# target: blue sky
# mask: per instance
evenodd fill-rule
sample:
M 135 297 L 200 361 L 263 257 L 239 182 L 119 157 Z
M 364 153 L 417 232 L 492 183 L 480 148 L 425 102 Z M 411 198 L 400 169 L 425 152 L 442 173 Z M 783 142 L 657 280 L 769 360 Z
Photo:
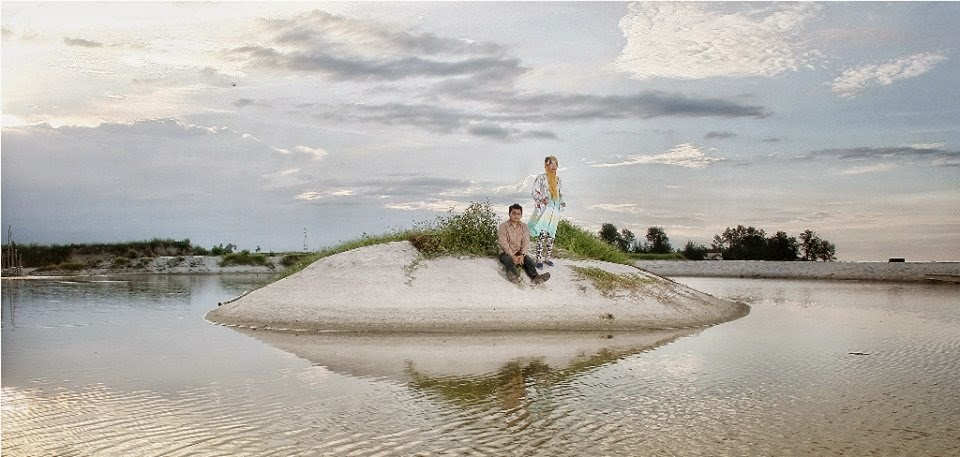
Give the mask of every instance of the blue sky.
M 651 226 L 662 226 L 676 248 L 691 240 L 708 246 L 714 235 L 739 224 L 794 235 L 809 228 L 836 245 L 839 260 L 960 260 L 960 2 L 646 3 L 547 2 L 95 3 L 2 2 L 2 223 L 20 243 L 112 242 L 170 237 L 209 247 L 221 243 L 268 250 L 301 250 L 305 228 L 311 249 L 411 225 L 486 199 L 505 217 L 510 202 L 531 206 L 529 187 L 546 154 L 558 156 L 568 204 L 566 218 L 595 232 L 606 221 L 641 235 Z

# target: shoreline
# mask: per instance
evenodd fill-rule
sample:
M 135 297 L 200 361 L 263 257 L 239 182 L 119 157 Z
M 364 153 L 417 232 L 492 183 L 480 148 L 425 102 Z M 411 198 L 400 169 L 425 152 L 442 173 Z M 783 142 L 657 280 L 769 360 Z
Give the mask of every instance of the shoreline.
M 640 260 L 633 263 L 637 268 L 663 277 L 707 277 L 730 278 L 886 281 L 895 282 L 933 282 L 960 283 L 960 262 L 818 262 L 796 261 L 753 261 L 731 260 L 716 261 L 656 260 Z M 196 256 L 189 261 L 171 267 L 171 257 L 162 255 L 141 269 L 112 270 L 103 268 L 82 270 L 74 272 L 52 271 L 47 274 L 32 274 L 36 268 L 25 269 L 24 274 L 17 276 L 2 276 L 3 280 L 46 280 L 154 275 L 184 275 L 259 274 L 272 275 L 282 273 L 283 269 L 272 259 L 271 266 L 241 265 L 221 267 L 219 256 Z
M 283 255 L 268 257 L 269 266 L 255 265 L 242 265 L 220 266 L 221 256 L 159 256 L 152 258 L 140 267 L 134 268 L 114 269 L 103 267 L 82 269 L 74 271 L 52 270 L 39 274 L 35 274 L 39 268 L 23 268 L 23 274 L 16 276 L 3 275 L 1 279 L 50 279 L 96 277 L 107 277 L 155 275 L 208 274 L 278 274 L 283 272 L 285 268 L 280 263 Z M 5 269 L 5 273 L 10 269 Z
M 937 282 L 956 283 L 960 282 L 960 262 L 821 262 L 799 261 L 747 261 L 743 260 L 697 261 L 675 260 L 671 261 L 638 261 L 634 263 L 638 268 L 665 277 L 702 277 L 780 279 L 848 280 L 904 282 Z

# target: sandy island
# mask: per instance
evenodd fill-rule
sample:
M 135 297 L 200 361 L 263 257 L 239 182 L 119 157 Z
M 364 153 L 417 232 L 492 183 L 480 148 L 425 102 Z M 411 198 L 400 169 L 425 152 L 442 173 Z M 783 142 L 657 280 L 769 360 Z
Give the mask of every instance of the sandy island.
M 302 271 L 222 305 L 205 316 L 211 322 L 240 327 L 275 330 L 321 332 L 450 332 L 529 331 L 611 331 L 697 327 L 725 322 L 745 315 L 750 310 L 746 305 L 716 298 L 631 266 L 598 261 L 559 259 L 555 267 L 547 267 L 553 278 L 538 286 L 531 286 L 526 277 L 523 287 L 507 281 L 497 260 L 493 258 L 444 258 L 424 260 L 409 242 L 403 241 L 360 248 L 319 260 Z M 635 275 L 644 279 L 643 288 L 604 294 L 570 266 L 595 267 L 618 275 Z

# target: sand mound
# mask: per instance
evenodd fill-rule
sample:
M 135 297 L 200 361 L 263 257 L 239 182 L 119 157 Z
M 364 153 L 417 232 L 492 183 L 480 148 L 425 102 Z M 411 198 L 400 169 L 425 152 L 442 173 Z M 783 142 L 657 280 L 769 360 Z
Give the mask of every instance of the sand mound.
M 677 328 L 709 325 L 737 318 L 749 312 L 746 305 L 718 299 L 634 267 L 597 261 L 558 260 L 555 266 L 546 269 L 553 277 L 545 283 L 532 287 L 526 277 L 523 287 L 507 281 L 497 260 L 490 258 L 445 258 L 424 260 L 409 242 L 396 242 L 356 249 L 320 260 L 298 273 L 254 291 L 207 314 L 207 320 L 221 324 L 262 329 L 306 331 L 401 332 L 452 332 L 562 330 L 617 330 Z M 574 271 L 572 266 L 595 267 L 611 273 L 645 278 L 641 289 L 604 294 Z

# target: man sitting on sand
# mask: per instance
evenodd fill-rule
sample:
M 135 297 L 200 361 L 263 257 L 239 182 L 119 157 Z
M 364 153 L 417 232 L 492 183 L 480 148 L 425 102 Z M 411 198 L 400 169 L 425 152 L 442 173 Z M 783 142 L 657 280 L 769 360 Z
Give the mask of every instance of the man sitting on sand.
M 509 219 L 498 226 L 498 235 L 501 252 L 499 258 L 506 270 L 506 277 L 512 282 L 517 284 L 521 282 L 516 266 L 522 265 L 526 273 L 530 278 L 533 284 L 540 284 L 550 279 L 550 273 L 538 274 L 534 260 L 528 254 L 530 241 L 527 223 L 522 222 L 522 206 L 516 203 L 509 207 Z

